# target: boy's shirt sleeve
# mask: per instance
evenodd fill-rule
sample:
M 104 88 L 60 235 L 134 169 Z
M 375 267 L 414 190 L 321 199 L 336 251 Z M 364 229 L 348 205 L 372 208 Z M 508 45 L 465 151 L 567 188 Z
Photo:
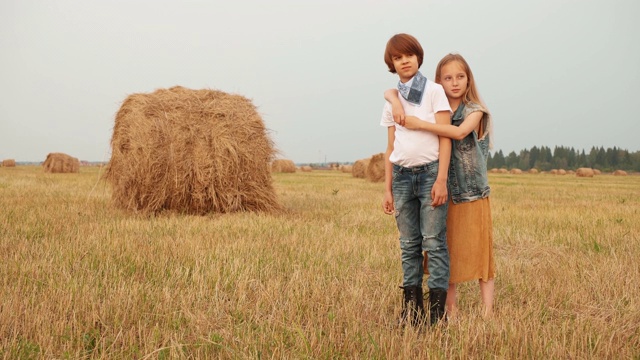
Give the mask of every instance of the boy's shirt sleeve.
M 445 111 L 452 112 L 447 98 L 443 88 L 440 84 L 434 83 L 432 84 L 435 85 L 435 91 L 432 92 L 432 100 L 434 114 L 440 111 Z
M 395 121 L 394 123 L 392 112 L 392 108 L 391 104 L 387 101 L 383 107 L 382 116 L 381 120 L 380 125 L 384 127 L 388 127 L 395 126 Z

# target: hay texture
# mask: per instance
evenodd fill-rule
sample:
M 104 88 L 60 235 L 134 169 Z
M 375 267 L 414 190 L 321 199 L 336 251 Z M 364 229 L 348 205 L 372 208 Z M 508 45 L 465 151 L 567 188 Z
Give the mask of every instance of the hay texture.
M 352 176 L 356 178 L 365 178 L 366 170 L 371 159 L 372 158 L 364 158 L 366 159 L 361 159 L 356 161 L 353 166 L 352 169 Z
M 274 160 L 271 166 L 271 171 L 277 173 L 295 173 L 297 169 L 295 164 L 292 160 L 286 159 L 278 159 Z
M 49 153 L 43 163 L 44 173 L 79 173 L 80 167 L 80 163 L 79 159 L 63 153 Z
M 352 173 L 353 167 L 352 165 L 341 165 L 339 168 L 339 170 L 343 173 Z
M 510 174 L 522 174 L 523 172 L 522 170 L 518 168 L 514 168 L 509 171 Z
M 154 213 L 166 210 L 192 214 L 223 213 L 242 211 L 274 211 L 280 209 L 273 186 L 268 165 L 276 152 L 262 120 L 251 101 L 242 96 L 209 89 L 193 90 L 181 87 L 174 87 L 167 89 L 159 89 L 152 93 L 130 95 L 124 101 L 116 116 L 111 144 L 112 154 L 103 178 L 113 187 L 112 199 L 117 206 L 128 210 L 146 213 Z
M 383 182 L 385 174 L 385 164 L 384 153 L 379 153 L 371 157 L 369 162 L 366 168 L 365 175 L 366 179 L 372 182 Z
M 622 170 L 615 170 L 613 173 L 614 176 L 626 176 L 629 174 L 626 171 Z
M 577 177 L 593 177 L 595 174 L 593 169 L 589 168 L 578 168 L 575 173 Z
M 16 165 L 16 161 L 13 159 L 4 159 L 2 162 L 2 166 L 5 167 L 15 167 Z

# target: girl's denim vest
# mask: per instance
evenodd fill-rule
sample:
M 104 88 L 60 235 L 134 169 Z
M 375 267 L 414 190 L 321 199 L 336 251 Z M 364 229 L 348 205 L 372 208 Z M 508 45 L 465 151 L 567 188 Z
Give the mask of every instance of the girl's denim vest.
M 455 112 L 452 117 L 452 125 L 459 126 L 469 114 L 475 111 L 483 111 L 484 113 L 481 125 L 484 130 L 482 139 L 478 139 L 478 135 L 475 130 L 470 133 L 462 140 L 452 140 L 452 151 L 448 180 L 451 197 L 454 204 L 469 202 L 488 197 L 490 193 L 490 188 L 488 183 L 487 168 L 487 162 L 489 151 L 489 138 L 490 134 L 488 133 L 490 117 L 484 108 L 477 104 L 473 103 L 465 104 L 461 103 Z

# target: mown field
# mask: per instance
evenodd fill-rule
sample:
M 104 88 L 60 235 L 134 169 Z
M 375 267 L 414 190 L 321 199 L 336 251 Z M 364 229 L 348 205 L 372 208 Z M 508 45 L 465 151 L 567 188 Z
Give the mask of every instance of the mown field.
M 381 211 L 383 184 L 353 178 L 350 174 L 328 171 L 274 175 L 276 191 L 287 212 L 275 215 L 251 213 L 199 216 L 169 214 L 147 217 L 130 214 L 111 207 L 109 187 L 100 180 L 100 168 L 82 168 L 80 174 L 44 174 L 41 167 L 0 168 L 0 359 L 396 359 L 611 359 L 640 359 L 640 176 L 579 178 L 572 176 L 491 174 L 497 275 L 495 317 L 482 320 L 477 283 L 460 285 L 460 317 L 446 326 L 421 332 L 393 327 L 401 306 L 399 246 L 394 220 Z

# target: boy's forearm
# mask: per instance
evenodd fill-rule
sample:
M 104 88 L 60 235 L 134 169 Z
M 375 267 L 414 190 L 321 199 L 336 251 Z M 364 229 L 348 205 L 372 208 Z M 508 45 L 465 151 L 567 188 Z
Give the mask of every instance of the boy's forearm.
M 451 155 L 451 140 L 448 138 L 440 136 L 439 139 L 439 154 L 438 175 L 435 181 L 442 181 L 446 182 L 448 177 L 448 171 Z
M 398 96 L 398 90 L 393 88 L 391 89 L 389 89 L 384 92 L 384 96 L 385 100 L 393 103 L 395 101 L 399 101 Z

